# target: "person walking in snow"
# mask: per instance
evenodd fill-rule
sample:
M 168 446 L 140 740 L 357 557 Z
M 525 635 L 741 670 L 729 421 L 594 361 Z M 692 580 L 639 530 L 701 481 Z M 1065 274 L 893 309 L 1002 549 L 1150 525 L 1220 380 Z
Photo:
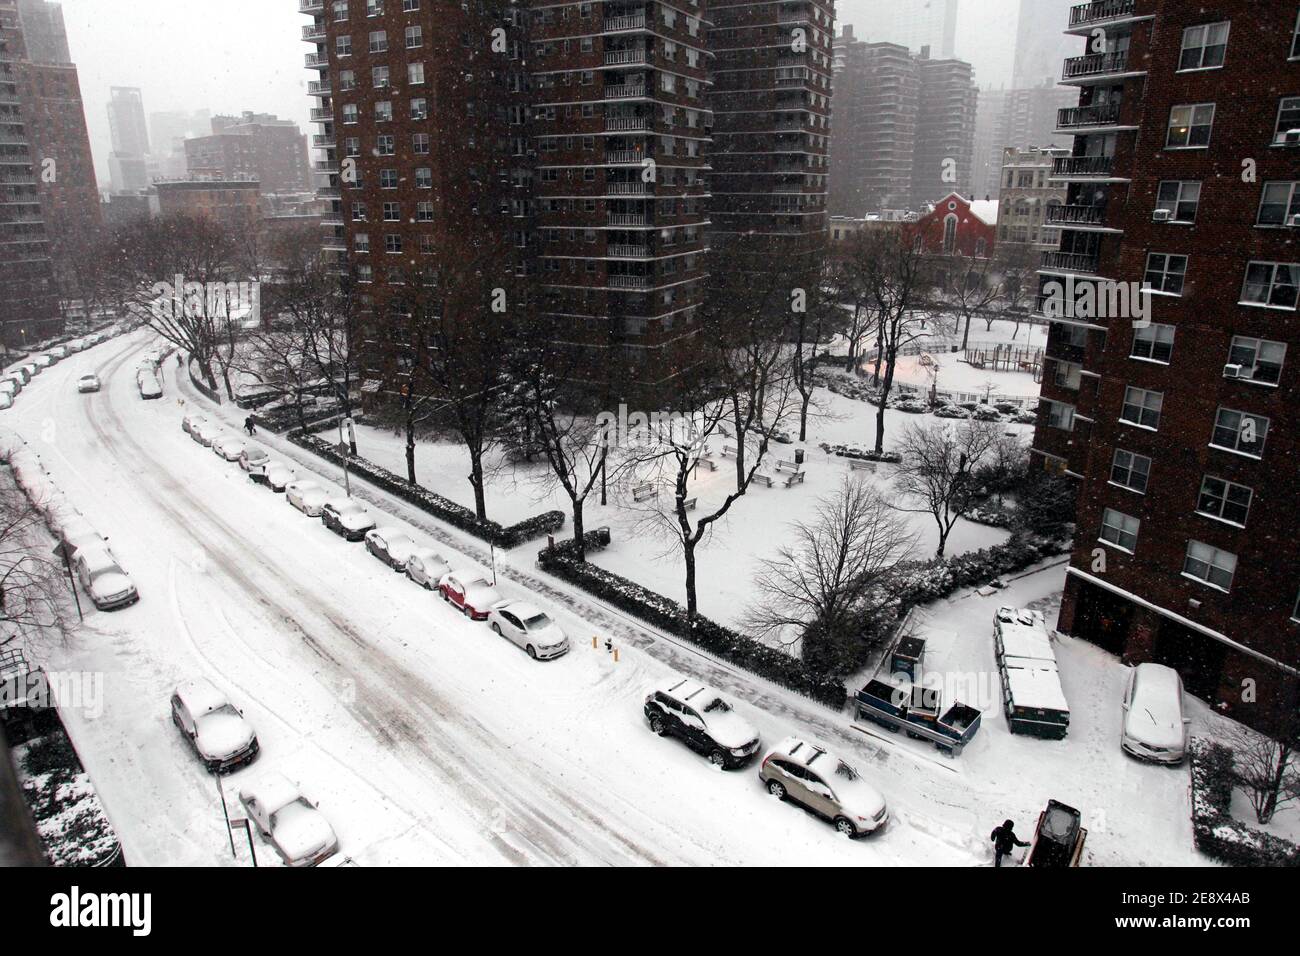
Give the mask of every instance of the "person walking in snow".
M 994 844 L 995 854 L 995 867 L 1000 867 L 1002 858 L 1011 854 L 1013 847 L 1025 847 L 1030 844 L 1026 841 L 1021 841 L 1015 835 L 1013 822 L 1009 819 L 991 832 L 990 839 Z
M 253 416 L 249 415 L 245 420 L 244 427 L 247 433 L 251 436 L 255 435 L 255 422 Z

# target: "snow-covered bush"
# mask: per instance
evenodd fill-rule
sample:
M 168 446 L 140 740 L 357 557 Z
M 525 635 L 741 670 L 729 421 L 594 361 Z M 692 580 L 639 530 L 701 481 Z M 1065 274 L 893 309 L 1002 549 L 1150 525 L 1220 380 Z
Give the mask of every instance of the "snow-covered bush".
M 837 709 L 842 708 L 848 697 L 841 681 L 815 673 L 801 660 L 705 618 L 698 617 L 687 627 L 685 610 L 676 602 L 615 573 L 575 558 L 571 541 L 539 552 L 538 561 L 540 568 L 655 626 L 676 634 L 720 658 Z
M 973 418 L 979 421 L 999 421 L 1001 416 L 998 410 L 994 406 L 983 404 L 975 406 L 973 410 Z
M 970 412 L 964 408 L 958 406 L 948 405 L 941 405 L 934 409 L 933 413 L 936 417 L 952 419 L 968 419 L 970 416 Z
M 911 414 L 918 414 L 923 413 L 929 410 L 928 405 L 923 401 L 913 398 L 901 398 L 899 399 L 890 401 L 889 407 L 895 410 Z
M 1193 834 L 1197 848 L 1208 855 L 1230 865 L 1245 866 L 1300 866 L 1300 846 L 1278 837 L 1252 828 L 1232 817 L 1230 808 L 1235 776 L 1233 751 L 1227 747 L 1216 742 L 1193 738 L 1189 743 Z
M 842 457 L 868 461 L 896 464 L 900 463 L 902 459 L 899 453 L 891 451 L 877 452 L 873 449 L 864 449 L 857 446 L 848 446 L 840 444 L 831 444 L 823 442 L 819 446 L 827 453 Z

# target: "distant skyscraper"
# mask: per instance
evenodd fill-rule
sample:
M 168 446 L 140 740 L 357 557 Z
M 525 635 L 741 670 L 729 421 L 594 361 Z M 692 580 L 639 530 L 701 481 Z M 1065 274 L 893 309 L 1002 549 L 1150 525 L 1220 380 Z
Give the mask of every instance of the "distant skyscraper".
M 1020 0 L 1012 87 L 1019 90 L 1040 87 L 1046 82 L 1059 83 L 1062 60 L 1079 53 L 1079 40 L 1062 32 L 1061 23 L 1069 23 L 1069 10 L 1078 4 L 1078 0 Z
M 192 176 L 235 180 L 252 178 L 259 180 L 263 194 L 278 194 L 308 191 L 311 187 L 307 140 L 295 122 L 271 115 L 245 112 L 240 116 L 216 116 L 210 122 L 212 134 L 184 140 L 187 173 Z
M 915 53 L 928 46 L 936 58 L 951 58 L 954 54 L 959 0 L 866 0 L 865 25 L 861 31 L 868 42 L 888 42 L 905 46 Z
M 108 112 L 112 149 L 110 160 L 110 171 L 114 191 L 131 191 L 147 188 L 146 156 L 150 153 L 149 140 L 141 92 L 138 88 L 112 87 Z
M 915 160 L 912 179 L 912 207 L 918 209 L 953 192 L 971 194 L 978 91 L 973 82 L 973 70 L 969 63 L 953 59 L 929 59 L 923 56 L 918 61 L 920 80 L 920 102 L 917 124 Z

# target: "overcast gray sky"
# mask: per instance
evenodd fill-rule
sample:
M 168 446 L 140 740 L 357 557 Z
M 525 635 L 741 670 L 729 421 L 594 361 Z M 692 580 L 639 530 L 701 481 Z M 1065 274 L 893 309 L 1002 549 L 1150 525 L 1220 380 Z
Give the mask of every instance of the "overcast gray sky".
M 269 112 L 297 120 L 307 133 L 309 102 L 304 85 L 316 75 L 303 68 L 303 55 L 312 48 L 299 38 L 309 18 L 299 13 L 297 0 L 62 0 L 74 62 L 78 67 L 97 170 L 102 182 L 107 182 L 108 131 L 106 109 L 110 86 L 134 86 L 142 88 L 146 112 L 210 108 L 213 113 Z M 1018 0 L 962 0 L 957 53 L 974 64 L 979 85 L 1009 82 Z M 856 0 L 841 0 L 837 5 L 838 22 L 858 25 L 860 37 L 867 27 Z

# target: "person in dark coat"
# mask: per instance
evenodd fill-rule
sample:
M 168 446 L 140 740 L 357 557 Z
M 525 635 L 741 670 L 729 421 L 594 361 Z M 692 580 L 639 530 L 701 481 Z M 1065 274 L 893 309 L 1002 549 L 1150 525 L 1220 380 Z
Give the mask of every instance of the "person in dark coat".
M 255 422 L 253 416 L 249 415 L 245 420 L 244 427 L 247 433 L 251 436 L 255 435 Z
M 1015 835 L 1013 822 L 1009 819 L 991 832 L 990 839 L 994 843 L 995 855 L 995 867 L 1000 867 L 1002 858 L 1011 854 L 1013 847 L 1025 847 L 1030 844 L 1026 841 L 1021 841 Z

